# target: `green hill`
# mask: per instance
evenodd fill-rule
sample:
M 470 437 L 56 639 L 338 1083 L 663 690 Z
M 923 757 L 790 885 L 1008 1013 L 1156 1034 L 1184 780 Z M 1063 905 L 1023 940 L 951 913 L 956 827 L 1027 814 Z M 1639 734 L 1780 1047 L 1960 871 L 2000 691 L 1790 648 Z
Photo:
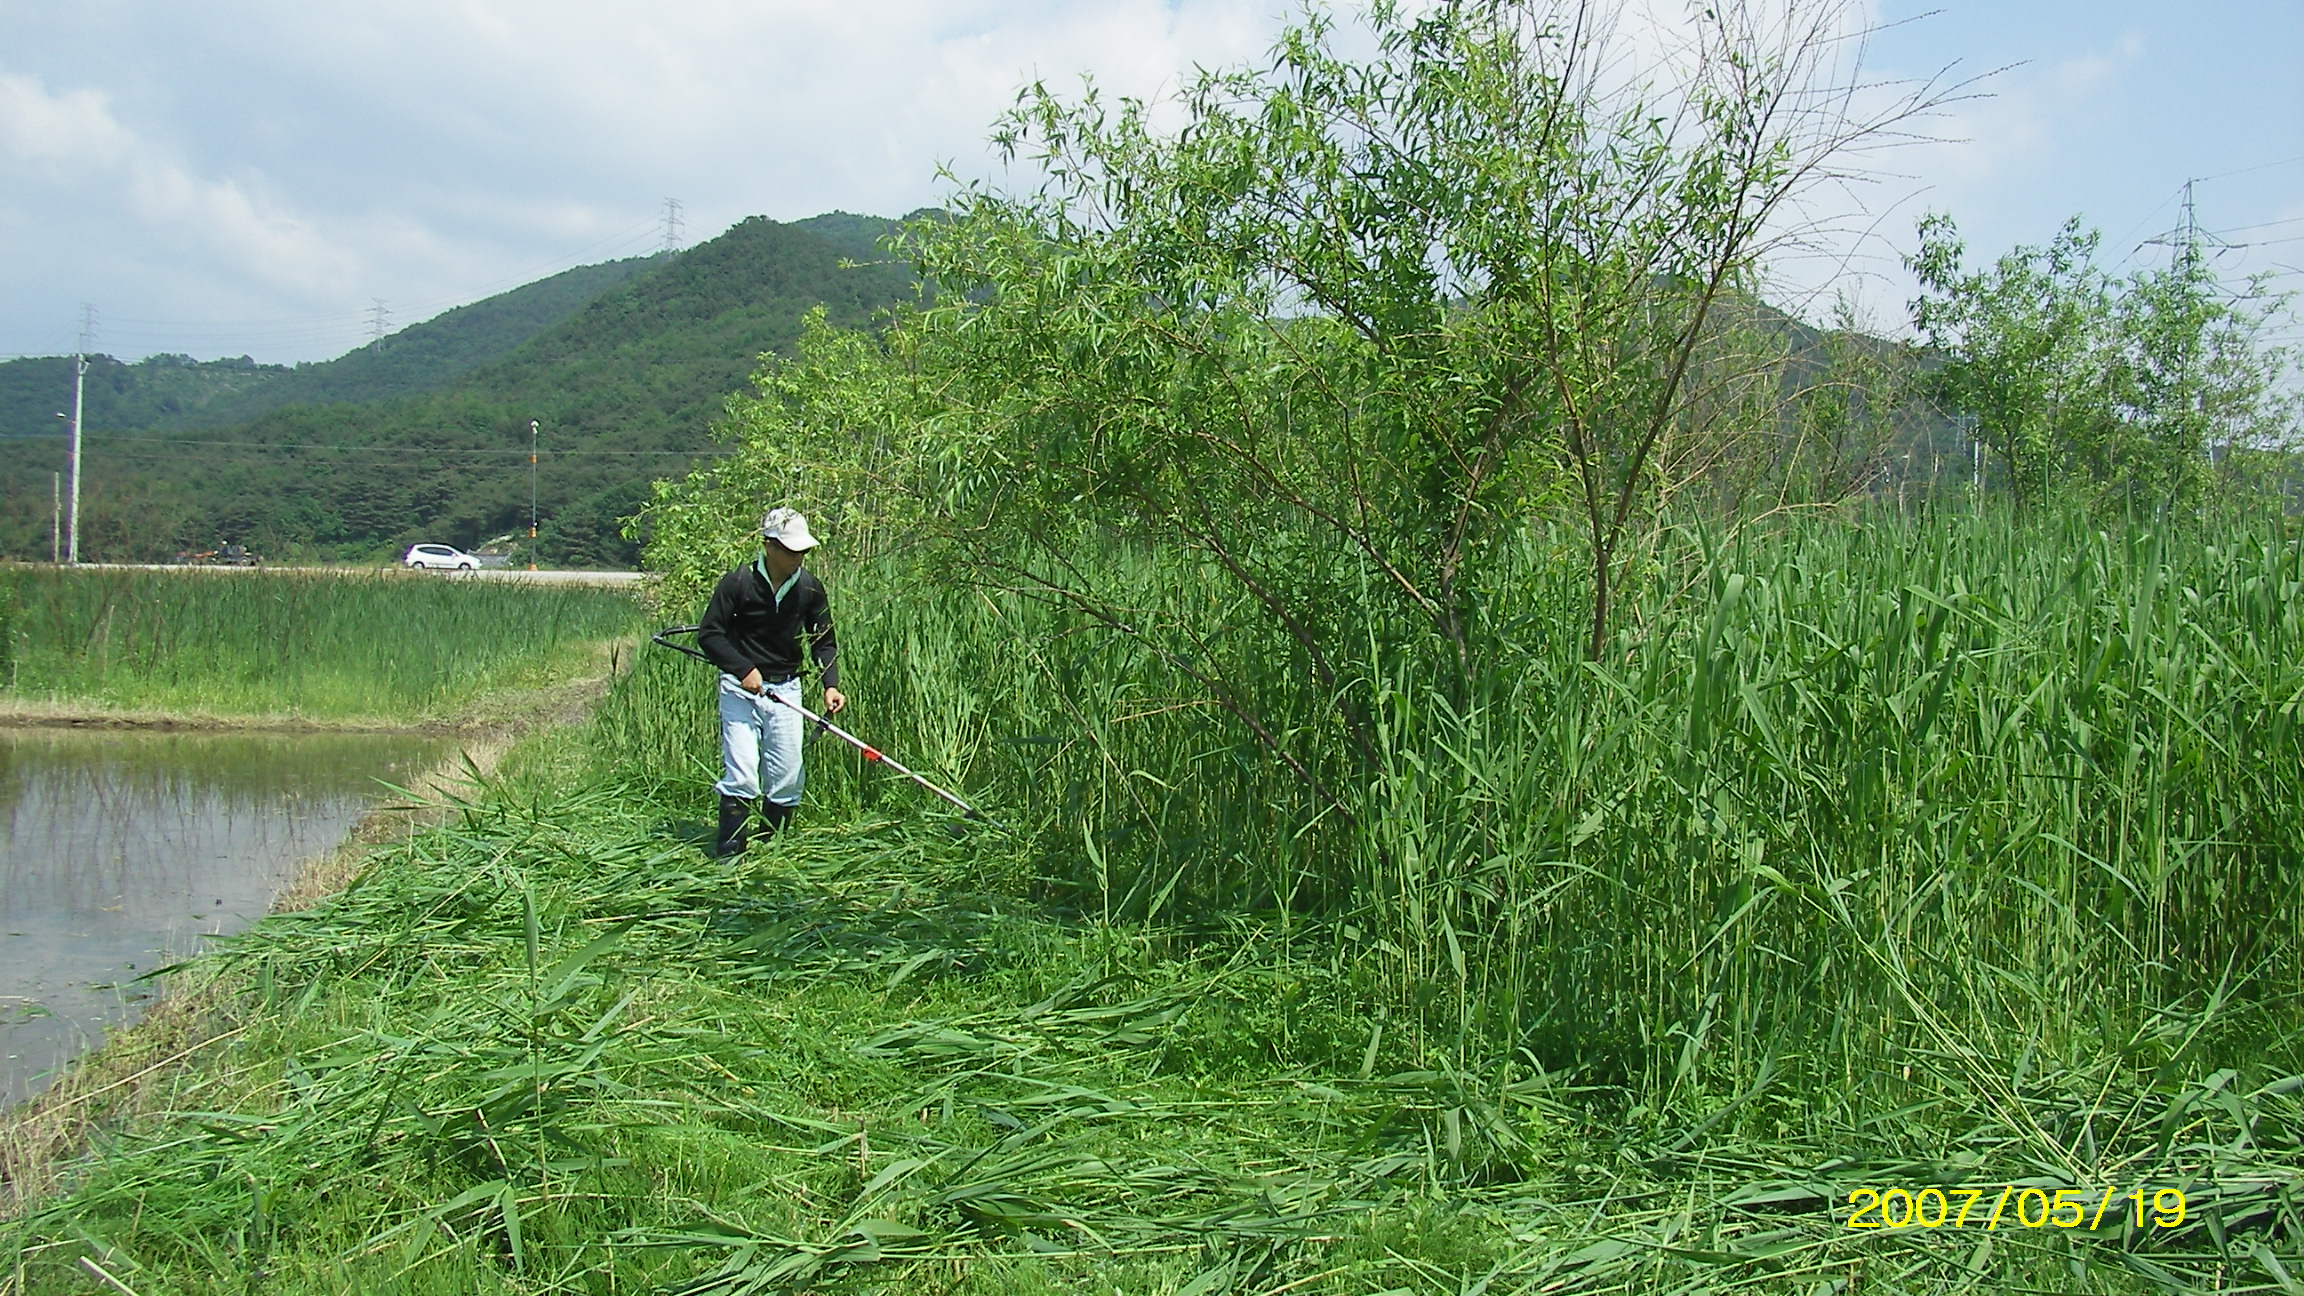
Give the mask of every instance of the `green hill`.
M 90 355 L 83 415 L 90 429 L 145 431 L 232 424 L 287 405 L 374 401 L 439 390 L 463 375 L 505 356 L 533 337 L 570 317 L 598 296 L 647 268 L 655 258 L 634 258 L 573 269 L 473 304 L 455 308 L 329 361 L 290 366 L 259 364 L 246 357 L 205 361 L 167 353 L 131 363 L 103 354 Z M 72 377 L 70 357 L 43 357 L 0 362 L 0 436 L 51 436 L 63 431 L 53 414 L 70 406 Z
M 855 325 L 913 291 L 913 275 L 876 248 L 892 221 L 835 213 L 788 225 L 753 217 L 715 239 L 678 253 L 583 268 L 443 315 L 325 364 L 286 368 L 163 357 L 131 365 L 94 357 L 90 377 L 105 374 L 106 405 L 90 399 L 83 471 L 82 558 L 151 561 L 237 539 L 272 557 L 382 558 L 421 538 L 465 545 L 528 529 L 530 423 L 538 422 L 541 457 L 534 476 L 541 562 L 574 565 L 630 563 L 637 549 L 616 532 L 658 476 L 682 472 L 713 446 L 708 427 L 728 395 L 743 386 L 761 353 L 791 344 L 807 311 L 822 304 L 834 320 Z M 0 556 L 43 559 L 49 554 L 50 473 L 64 466 L 60 437 L 0 439 Z M 68 358 L 0 366 L 0 407 L 17 427 L 51 428 L 58 387 L 70 398 Z
M 423 324 L 391 334 L 328 363 L 299 367 L 266 394 L 272 408 L 288 405 L 378 401 L 443 389 L 459 378 L 507 356 L 532 339 L 577 314 L 596 298 L 650 269 L 663 254 L 575 268 L 476 303 L 452 309 Z M 232 411 L 244 418 L 264 411 L 249 408 Z
M 287 366 L 258 364 L 247 358 L 199 362 L 185 355 L 157 355 L 132 364 L 97 353 L 88 357 L 89 368 L 83 388 L 84 418 L 89 427 L 146 428 L 187 426 L 209 412 L 262 398 L 263 394 L 286 381 L 295 372 Z M 54 439 L 67 433 L 54 414 L 70 409 L 74 384 L 71 356 L 15 359 L 0 364 L 0 438 Z
M 883 218 L 835 211 L 804 219 L 792 224 L 825 240 L 847 258 L 860 263 L 884 261 L 890 257 L 882 242 L 898 223 Z M 930 213 L 924 209 L 905 216 L 907 221 Z

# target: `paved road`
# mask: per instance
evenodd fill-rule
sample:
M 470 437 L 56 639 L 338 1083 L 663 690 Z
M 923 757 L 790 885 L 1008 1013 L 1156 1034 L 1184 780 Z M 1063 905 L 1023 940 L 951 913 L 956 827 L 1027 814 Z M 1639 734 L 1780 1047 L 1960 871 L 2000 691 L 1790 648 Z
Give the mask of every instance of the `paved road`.
M 487 568 L 466 572 L 407 570 L 395 564 L 386 567 L 264 565 L 256 567 L 162 564 L 120 564 L 82 563 L 81 567 L 93 569 L 274 574 L 383 574 L 409 579 L 510 581 L 543 584 L 577 584 L 615 586 L 635 586 L 648 578 L 646 573 L 629 571 L 572 571 Z
M 456 573 L 440 572 L 407 572 L 410 578 L 431 577 L 453 579 L 480 579 L 551 584 L 582 584 L 620 586 L 636 585 L 649 578 L 646 573 L 631 571 L 531 571 L 506 568 L 483 568 L 473 572 Z

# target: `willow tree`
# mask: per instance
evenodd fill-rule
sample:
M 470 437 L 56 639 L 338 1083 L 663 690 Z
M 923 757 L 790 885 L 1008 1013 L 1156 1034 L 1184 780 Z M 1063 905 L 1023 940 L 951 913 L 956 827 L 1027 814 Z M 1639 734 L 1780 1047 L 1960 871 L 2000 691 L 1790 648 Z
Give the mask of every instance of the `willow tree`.
M 821 508 L 899 523 L 1147 645 L 1198 683 L 1349 816 L 1337 779 L 1379 741 L 1361 698 L 1368 681 L 1402 667 L 1460 699 L 1509 652 L 1484 610 L 1495 592 L 1521 578 L 1511 536 L 1533 512 L 1571 509 L 1589 549 L 1590 599 L 1583 651 L 1605 653 L 1628 548 L 1650 519 L 1676 442 L 1716 462 L 1723 437 L 1774 431 L 1774 415 L 1733 394 L 1761 370 L 1715 347 L 1787 226 L 1790 202 L 1924 105 L 1918 94 L 1864 106 L 1837 5 L 1705 6 L 1662 48 L 1605 29 L 1599 4 L 1458 3 L 1413 18 L 1384 3 L 1366 15 L 1374 55 L 1351 59 L 1331 21 L 1315 13 L 1282 37 L 1265 66 L 1201 73 L 1164 105 L 1027 87 L 994 135 L 1006 162 L 1040 177 L 1021 187 L 963 186 L 941 216 L 911 224 L 902 244 L 935 292 L 873 343 L 821 330 L 735 410 L 746 440 L 810 471 L 796 492 Z M 1257 618 L 1256 633 L 1144 616 L 1078 548 L 1089 533 L 1181 549 Z M 1226 660 L 1284 653 L 1329 714 L 1319 729 L 1275 723 L 1273 700 L 1242 695 Z
M 1929 380 L 1942 403 L 1973 420 L 1977 438 L 2000 461 L 2018 506 L 2035 507 L 2053 496 L 2079 500 L 2102 512 L 2139 515 L 2200 510 L 2239 451 L 2283 458 L 2296 448 L 2297 399 L 2286 383 L 2296 357 L 2273 341 L 2288 300 L 2261 278 L 2232 293 L 2218 279 L 2197 245 L 2180 246 L 2171 265 L 2118 278 L 2095 263 L 2100 237 L 2073 216 L 2045 247 L 2018 246 L 1983 269 L 1965 268 L 1966 250 L 1950 217 L 1937 213 L 1920 222 L 1920 248 L 1908 261 L 1923 292 L 1911 305 L 1914 324 L 1941 362 Z

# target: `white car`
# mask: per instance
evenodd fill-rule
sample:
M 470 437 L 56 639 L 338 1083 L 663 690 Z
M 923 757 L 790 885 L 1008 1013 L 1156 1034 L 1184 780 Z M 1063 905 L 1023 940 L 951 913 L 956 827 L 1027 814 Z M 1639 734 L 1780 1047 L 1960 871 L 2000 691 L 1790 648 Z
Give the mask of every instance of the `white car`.
M 480 565 L 479 560 L 472 555 L 447 545 L 419 543 L 408 550 L 403 560 L 405 567 L 413 569 L 476 570 Z

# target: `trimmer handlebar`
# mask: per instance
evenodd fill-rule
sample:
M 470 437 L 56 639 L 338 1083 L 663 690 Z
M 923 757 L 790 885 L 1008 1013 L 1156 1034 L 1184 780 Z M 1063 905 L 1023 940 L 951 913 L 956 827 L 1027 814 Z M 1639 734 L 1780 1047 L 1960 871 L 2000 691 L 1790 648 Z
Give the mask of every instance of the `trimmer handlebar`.
M 695 635 L 701 630 L 701 625 L 667 627 L 651 635 L 652 642 L 675 651 L 683 653 L 710 664 L 714 664 L 709 657 L 698 649 L 688 645 L 674 642 L 667 636 L 682 635 Z

